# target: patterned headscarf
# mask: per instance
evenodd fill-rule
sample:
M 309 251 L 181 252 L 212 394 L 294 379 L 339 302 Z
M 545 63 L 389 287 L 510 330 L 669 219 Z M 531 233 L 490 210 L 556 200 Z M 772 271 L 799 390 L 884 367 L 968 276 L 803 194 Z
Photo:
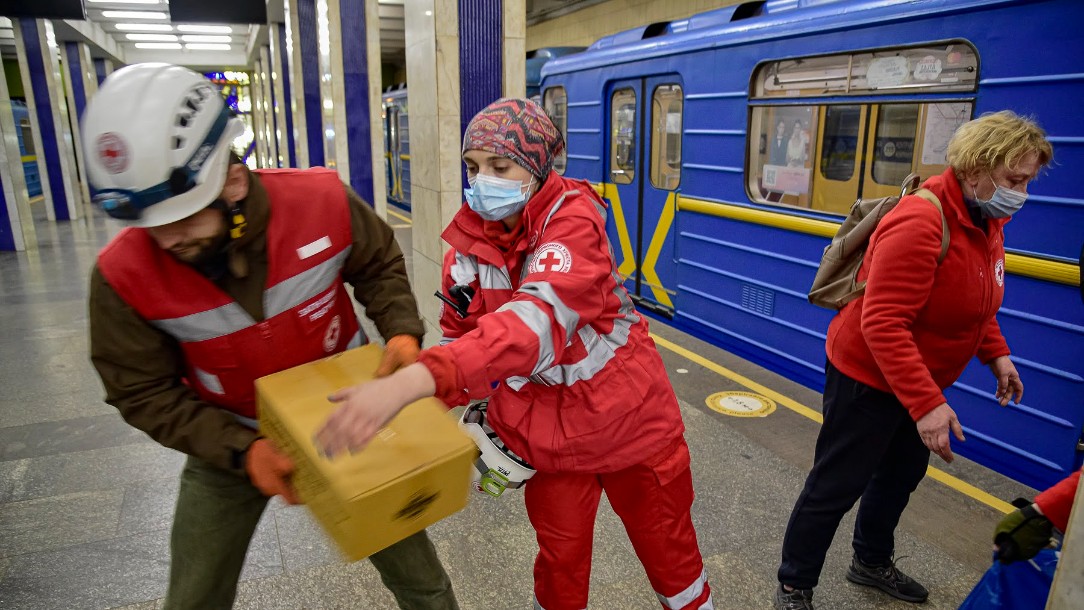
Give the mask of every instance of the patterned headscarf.
M 480 150 L 509 158 L 525 168 L 541 180 L 546 180 L 556 157 L 564 148 L 564 139 L 542 107 L 530 100 L 518 98 L 502 98 L 492 103 L 473 117 L 464 134 L 463 151 Z

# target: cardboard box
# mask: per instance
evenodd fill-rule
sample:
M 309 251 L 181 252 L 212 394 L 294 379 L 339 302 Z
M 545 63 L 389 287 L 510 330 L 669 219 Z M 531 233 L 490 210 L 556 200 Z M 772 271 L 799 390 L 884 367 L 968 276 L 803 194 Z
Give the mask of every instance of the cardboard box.
M 369 556 L 465 507 L 470 487 L 470 468 L 478 452 L 474 443 L 458 429 L 457 423 L 440 401 L 432 398 L 410 404 L 360 452 L 328 460 L 318 454 L 312 440 L 315 433 L 337 406 L 326 399 L 330 393 L 372 378 L 382 355 L 382 349 L 371 344 L 256 380 L 260 432 L 291 457 L 295 464 L 294 485 L 300 497 L 349 559 L 356 560 Z

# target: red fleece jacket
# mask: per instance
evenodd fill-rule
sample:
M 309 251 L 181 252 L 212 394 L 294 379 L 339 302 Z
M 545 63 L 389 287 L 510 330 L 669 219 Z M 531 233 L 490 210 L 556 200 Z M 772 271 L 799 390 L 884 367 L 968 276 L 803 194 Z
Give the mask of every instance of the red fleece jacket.
M 830 323 L 826 347 L 828 358 L 839 371 L 874 388 L 894 393 L 916 421 L 947 400 L 941 392 L 957 380 L 971 358 L 977 355 L 984 364 L 1010 353 L 995 318 L 1004 290 L 1003 220 L 987 220 L 987 232 L 975 226 L 967 210 L 959 184 L 951 168 L 923 184 L 942 202 L 951 240 L 945 260 L 938 265 L 942 234 L 941 216 L 931 203 L 916 196 L 905 197 L 877 226 L 857 277 L 868 280 L 865 295 L 845 306 Z

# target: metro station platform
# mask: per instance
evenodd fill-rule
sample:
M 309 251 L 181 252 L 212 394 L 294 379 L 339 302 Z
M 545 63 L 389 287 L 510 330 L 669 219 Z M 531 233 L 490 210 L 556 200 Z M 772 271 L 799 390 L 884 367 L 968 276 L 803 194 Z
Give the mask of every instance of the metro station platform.
M 88 357 L 86 281 L 94 256 L 113 230 L 100 215 L 68 223 L 47 223 L 38 205 L 38 250 L 31 252 L 0 252 L 0 507 L 0 608 L 152 610 L 161 606 L 167 583 L 169 533 L 183 455 L 159 446 L 125 424 L 113 408 L 101 401 L 102 390 Z M 770 608 L 784 527 L 812 460 L 821 395 L 653 320 L 650 325 L 680 401 L 692 457 L 695 489 L 694 518 L 717 609 Z M 1035 491 L 960 457 L 949 466 L 934 457 L 930 473 L 914 495 L 897 531 L 898 566 L 931 589 L 927 609 L 956 609 L 990 564 L 990 539 L 1004 502 Z M 345 563 L 306 510 L 272 501 L 251 545 L 235 608 L 241 609 L 396 608 L 369 562 Z M 506 610 L 530 608 L 535 541 L 519 492 L 495 499 L 475 493 L 466 509 L 429 529 L 464 610 Z M 590 609 L 629 610 L 659 607 L 619 520 L 603 501 L 597 520 Z M 851 556 L 852 511 L 840 528 L 815 597 L 818 607 L 836 609 L 881 609 L 913 607 L 869 588 L 848 583 L 843 576 Z M 756 394 L 727 402 L 738 414 L 774 403 L 774 411 L 750 417 L 729 415 L 708 406 L 707 397 L 728 391 Z M 388 217 L 409 256 L 412 229 L 409 216 L 394 210 Z

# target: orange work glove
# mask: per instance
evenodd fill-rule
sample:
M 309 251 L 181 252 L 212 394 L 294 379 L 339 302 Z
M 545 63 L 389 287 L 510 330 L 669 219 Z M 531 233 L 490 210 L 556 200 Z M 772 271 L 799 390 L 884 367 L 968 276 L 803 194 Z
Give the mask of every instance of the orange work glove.
M 280 494 L 288 504 L 299 504 L 300 502 L 292 486 L 291 481 L 294 466 L 290 458 L 279 451 L 269 439 L 259 438 L 251 444 L 246 454 L 245 469 L 253 485 L 269 498 Z
M 383 377 L 389 375 L 399 369 L 414 363 L 418 358 L 420 351 L 420 342 L 415 336 L 401 334 L 392 337 L 387 342 L 382 360 L 376 372 L 376 377 Z

